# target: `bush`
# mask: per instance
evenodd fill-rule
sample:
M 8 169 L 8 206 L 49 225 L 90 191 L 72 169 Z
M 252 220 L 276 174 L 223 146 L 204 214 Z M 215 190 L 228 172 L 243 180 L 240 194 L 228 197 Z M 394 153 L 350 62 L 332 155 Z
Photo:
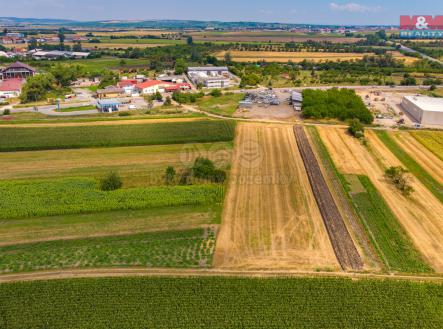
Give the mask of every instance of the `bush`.
M 400 167 L 391 167 L 387 169 L 386 168 L 385 175 L 396 187 L 398 189 L 405 195 L 407 196 L 411 194 L 414 190 L 412 186 L 409 185 L 408 180 L 409 180 L 407 176 L 408 171 L 405 169 L 399 166 Z
M 364 136 L 364 127 L 361 123 L 359 119 L 352 119 L 351 121 L 350 119 L 350 124 L 348 128 L 348 132 L 353 136 L 357 138 L 365 137 Z
M 214 164 L 211 160 L 202 157 L 198 157 L 195 161 L 192 170 L 193 175 L 197 178 L 209 180 L 214 183 L 223 183 L 226 179 L 226 173 L 222 170 L 216 169 Z
M 3 115 L 10 115 L 10 110 L 9 109 L 5 109 L 3 112 Z
M 165 173 L 165 181 L 166 185 L 171 185 L 174 181 L 174 177 L 175 179 L 176 172 L 173 166 L 168 166 Z
M 103 191 L 112 191 L 120 189 L 123 185 L 122 181 L 120 177 L 117 173 L 113 172 L 101 179 L 100 184 L 100 189 Z
M 132 115 L 128 112 L 119 112 L 118 115 L 120 117 L 124 117 Z
M 221 90 L 219 89 L 215 89 L 211 91 L 210 94 L 211 96 L 216 97 L 220 97 L 222 94 Z

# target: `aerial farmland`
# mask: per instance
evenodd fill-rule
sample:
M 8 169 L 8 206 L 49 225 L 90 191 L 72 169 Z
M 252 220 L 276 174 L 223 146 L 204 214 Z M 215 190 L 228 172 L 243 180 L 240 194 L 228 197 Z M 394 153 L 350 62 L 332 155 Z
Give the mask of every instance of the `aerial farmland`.
M 394 26 L 316 26 L 297 24 L 167 20 L 129 21 L 46 21 L 0 17 L 1 35 L 0 63 L 0 328 L 442 328 L 443 323 L 443 127 L 416 120 L 402 100 L 422 97 L 436 103 L 441 99 L 443 68 L 438 62 L 438 42 L 403 41 Z M 330 9 L 339 14 L 349 9 L 333 3 Z

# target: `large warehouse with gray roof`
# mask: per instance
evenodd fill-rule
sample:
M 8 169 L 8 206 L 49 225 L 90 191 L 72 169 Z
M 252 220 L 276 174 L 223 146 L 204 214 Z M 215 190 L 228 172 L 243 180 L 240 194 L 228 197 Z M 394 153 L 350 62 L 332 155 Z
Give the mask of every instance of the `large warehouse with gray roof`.
M 415 120 L 419 123 L 423 125 L 434 126 L 443 126 L 443 98 L 438 98 L 423 96 L 405 96 L 402 101 L 402 106 L 405 111 Z

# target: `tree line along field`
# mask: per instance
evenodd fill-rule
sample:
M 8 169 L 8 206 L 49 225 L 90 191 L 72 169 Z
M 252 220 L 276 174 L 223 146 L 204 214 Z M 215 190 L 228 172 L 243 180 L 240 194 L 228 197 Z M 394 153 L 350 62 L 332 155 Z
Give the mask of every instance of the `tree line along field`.
M 70 126 L 25 128 L 0 126 L 2 137 L 0 141 L 0 151 L 15 151 L 74 148 L 97 147 L 126 146 L 145 145 L 178 144 L 198 142 L 230 141 L 234 138 L 235 122 L 219 121 L 195 121 L 193 122 L 173 122 L 149 124 L 121 125 Z
M 370 280 L 291 278 L 272 279 L 215 277 L 199 278 L 152 278 L 123 278 L 79 279 L 8 283 L 0 284 L 0 327 L 13 329 L 42 327 L 83 329 L 92 328 L 224 328 L 231 327 L 254 328 L 388 328 L 439 328 L 443 320 L 442 284 L 387 280 Z
M 373 224 L 375 230 L 380 230 L 380 235 L 372 240 L 378 244 L 378 251 L 388 247 L 392 249 L 382 252 L 386 255 L 390 254 L 395 258 L 397 263 L 407 265 L 404 270 L 412 264 L 410 256 L 414 256 L 414 252 L 408 252 L 401 255 L 397 254 L 400 249 L 392 247 L 399 243 L 405 251 L 416 249 L 420 254 L 424 264 L 439 272 L 443 271 L 441 255 L 443 251 L 441 240 L 443 232 L 441 220 L 443 216 L 443 205 L 435 195 L 414 175 L 411 184 L 415 191 L 409 196 L 404 195 L 385 179 L 384 173 L 386 169 L 392 166 L 402 166 L 403 164 L 389 148 L 383 143 L 378 134 L 368 130 L 366 134 L 367 146 L 362 145 L 358 140 L 347 135 L 343 129 L 328 127 L 317 127 L 322 140 L 341 174 L 367 176 L 403 229 L 409 239 L 404 239 L 402 234 L 392 222 L 370 215 L 366 216 L 372 218 L 373 222 L 366 223 L 368 229 Z M 370 209 L 366 202 L 376 202 L 375 195 L 367 183 L 365 188 L 357 189 L 353 196 L 359 193 L 368 193 L 367 195 L 361 194 L 356 203 L 361 203 L 360 214 L 364 216 Z M 426 267 L 414 265 L 415 270 Z M 400 149 L 396 152 L 405 152 Z M 389 236 L 387 241 L 382 240 Z M 384 216 L 390 215 L 386 212 Z

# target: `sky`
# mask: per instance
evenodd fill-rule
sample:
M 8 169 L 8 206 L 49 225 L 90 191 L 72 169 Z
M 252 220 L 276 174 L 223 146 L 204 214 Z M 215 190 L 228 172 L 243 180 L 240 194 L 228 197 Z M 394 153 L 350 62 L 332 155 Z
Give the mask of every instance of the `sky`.
M 319 24 L 355 24 L 368 25 L 372 24 L 387 25 L 399 24 L 399 15 L 443 15 L 443 0 L 353 0 L 349 1 L 337 0 L 254 0 L 250 1 L 234 0 L 165 0 L 65 0 L 0 0 L 0 17 L 52 18 L 69 19 L 84 21 L 93 20 L 136 20 L 159 19 L 209 20 L 232 21 L 248 21 Z

